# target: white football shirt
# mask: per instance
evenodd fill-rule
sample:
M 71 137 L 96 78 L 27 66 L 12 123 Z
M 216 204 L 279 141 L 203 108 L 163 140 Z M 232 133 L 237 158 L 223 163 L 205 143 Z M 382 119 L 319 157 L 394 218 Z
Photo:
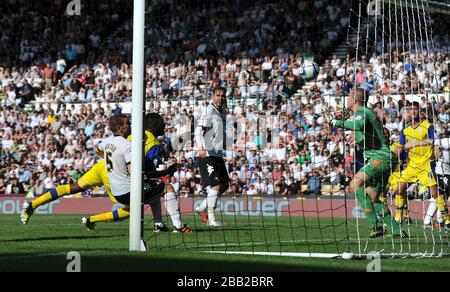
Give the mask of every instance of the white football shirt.
M 446 138 L 442 139 L 436 139 L 435 142 L 435 146 L 441 150 L 441 154 L 437 162 L 436 169 L 436 173 L 442 175 L 450 175 L 450 138 Z
M 128 166 L 131 162 L 131 142 L 120 136 L 112 136 L 99 143 L 98 148 L 100 151 L 104 152 L 104 158 L 109 181 L 110 183 L 112 195 L 116 197 L 122 196 L 130 192 L 130 175 L 128 171 Z

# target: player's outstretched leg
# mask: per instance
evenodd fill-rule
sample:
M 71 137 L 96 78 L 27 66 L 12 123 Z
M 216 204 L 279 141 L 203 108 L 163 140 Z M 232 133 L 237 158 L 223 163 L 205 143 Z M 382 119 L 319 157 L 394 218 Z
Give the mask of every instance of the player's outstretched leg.
M 95 223 L 90 221 L 90 217 L 83 217 L 82 220 L 82 224 L 89 230 L 93 231 L 95 228 L 96 223 L 95 225 Z
M 32 203 L 27 201 L 25 201 L 22 206 L 22 208 L 20 218 L 21 222 L 25 225 L 28 224 L 29 221 L 34 212 L 34 210 L 32 207 Z
M 22 207 L 20 218 L 22 224 L 26 225 L 29 221 L 35 210 L 39 207 L 46 204 L 59 199 L 60 198 L 69 195 L 75 191 L 75 194 L 83 190 L 72 187 L 68 184 L 62 185 L 55 188 L 44 194 L 40 197 L 31 202 L 25 201 Z
M 95 228 L 95 224 L 101 222 L 108 223 L 121 221 L 129 218 L 130 216 L 129 210 L 126 208 L 121 208 L 123 209 L 118 209 L 111 212 L 104 213 L 88 217 L 84 217 L 82 220 L 83 225 L 87 228 L 87 229 L 92 230 Z

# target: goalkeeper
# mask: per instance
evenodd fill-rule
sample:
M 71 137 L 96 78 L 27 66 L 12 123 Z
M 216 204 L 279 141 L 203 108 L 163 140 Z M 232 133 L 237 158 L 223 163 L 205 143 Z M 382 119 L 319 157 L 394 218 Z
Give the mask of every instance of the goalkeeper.
M 384 134 L 383 128 L 374 111 L 366 107 L 367 101 L 367 93 L 362 87 L 354 90 L 348 95 L 347 102 L 349 109 L 353 111 L 354 115 L 353 119 L 343 120 L 336 119 L 327 111 L 325 111 L 325 119 L 333 126 L 343 128 L 354 131 L 356 143 L 363 149 L 365 158 L 367 162 L 365 166 L 355 175 L 350 185 L 350 191 L 355 194 L 358 201 L 364 210 L 366 217 L 372 225 L 372 231 L 369 237 L 374 238 L 382 236 L 386 233 L 385 226 L 390 229 L 392 236 L 396 237 L 407 238 L 408 236 L 393 219 L 387 205 L 380 201 L 380 194 L 384 189 L 387 184 L 390 175 L 391 169 L 395 168 L 395 161 L 392 157 L 392 153 Z M 383 222 L 379 222 L 378 218 L 381 218 Z

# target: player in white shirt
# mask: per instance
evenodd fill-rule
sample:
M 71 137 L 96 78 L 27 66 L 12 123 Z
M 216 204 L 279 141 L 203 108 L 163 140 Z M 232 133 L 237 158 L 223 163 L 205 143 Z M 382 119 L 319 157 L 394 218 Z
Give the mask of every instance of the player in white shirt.
M 444 197 L 448 199 L 450 195 L 450 138 L 448 133 L 443 132 L 440 139 L 436 139 L 434 143 L 435 147 L 435 153 L 437 160 L 436 168 L 435 171 L 438 184 L 439 193 L 444 194 Z M 432 221 L 435 214 L 437 213 L 438 228 L 443 227 L 444 219 L 441 213 L 436 211 L 438 208 L 435 200 L 432 198 L 427 212 L 424 221 L 424 227 L 432 227 L 433 225 Z
M 226 90 L 222 88 L 215 88 L 211 104 L 207 109 L 207 113 L 203 115 L 196 127 L 195 138 L 198 151 L 198 163 L 204 187 L 207 192 L 207 198 L 203 200 L 201 204 L 195 208 L 195 212 L 201 215 L 202 221 L 212 227 L 223 227 L 222 223 L 216 220 L 215 215 L 215 210 L 218 204 L 219 198 L 228 190 L 230 181 L 228 173 L 223 157 L 224 152 L 226 149 L 226 112 L 224 108 L 226 104 Z
M 103 153 L 104 158 L 113 196 L 117 198 L 125 195 L 130 192 L 131 152 L 131 142 L 126 139 L 129 135 L 128 130 L 123 130 L 118 133 L 106 139 L 99 143 L 98 150 Z
M 115 135 L 105 139 L 97 146 L 98 155 L 104 157 L 105 166 L 112 195 L 117 202 L 125 206 L 125 208 L 112 212 L 113 221 L 118 221 L 120 218 L 125 219 L 129 216 L 131 174 L 131 143 L 126 137 L 130 137 L 131 131 L 129 118 L 125 115 L 118 115 L 110 118 L 109 125 L 110 130 Z M 164 194 L 165 184 L 161 182 L 152 181 L 152 183 L 145 183 L 144 188 L 144 195 L 143 202 L 152 206 L 157 202 L 160 202 L 160 197 Z M 89 229 L 94 229 L 96 222 L 107 222 L 111 216 L 111 212 L 83 218 L 83 224 Z M 174 164 L 164 171 L 147 171 L 146 175 L 148 179 L 153 179 L 173 174 L 178 168 L 178 164 Z

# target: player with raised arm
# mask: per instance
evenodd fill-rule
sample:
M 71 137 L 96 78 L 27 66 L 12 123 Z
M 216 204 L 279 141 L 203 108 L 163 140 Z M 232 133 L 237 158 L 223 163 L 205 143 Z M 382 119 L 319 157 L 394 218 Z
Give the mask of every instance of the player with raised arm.
M 223 158 L 224 151 L 226 147 L 226 113 L 224 106 L 226 103 L 226 89 L 217 87 L 214 91 L 211 104 L 207 108 L 206 113 L 202 116 L 195 129 L 195 138 L 198 151 L 198 163 L 204 187 L 207 192 L 207 198 L 195 209 L 196 213 L 200 214 L 202 221 L 212 227 L 223 227 L 222 223 L 216 220 L 215 215 L 215 211 L 220 196 L 224 194 L 229 188 L 229 176 Z
M 356 142 L 364 152 L 364 156 L 367 163 L 354 177 L 350 185 L 350 191 L 356 195 L 356 198 L 364 210 L 366 217 L 372 225 L 371 239 L 385 235 L 385 226 L 391 230 L 393 236 L 404 238 L 408 236 L 392 218 L 390 211 L 387 205 L 380 201 L 380 195 L 387 184 L 393 166 L 396 162 L 392 157 L 392 153 L 385 136 L 382 124 L 378 119 L 374 111 L 366 107 L 368 97 L 368 93 L 362 88 L 352 90 L 347 99 L 347 106 L 353 111 L 354 115 L 353 119 L 343 120 L 335 119 L 330 112 L 325 111 L 325 119 L 333 126 L 343 128 L 354 131 L 355 138 Z M 382 223 L 377 218 L 381 218 Z
M 402 173 L 397 193 L 400 201 L 407 200 L 405 193 L 408 184 L 419 182 L 423 185 L 429 188 L 431 195 L 435 202 L 439 211 L 444 218 L 446 227 L 450 228 L 450 220 L 448 213 L 444 195 L 439 193 L 435 176 L 435 160 L 433 147 L 435 142 L 435 133 L 434 126 L 421 116 L 420 107 L 419 102 L 413 102 L 410 108 L 411 124 L 403 130 L 400 140 L 400 151 L 407 151 L 409 162 L 407 167 Z M 396 212 L 396 221 L 401 223 L 403 216 L 400 212 Z M 432 200 L 431 206 L 435 205 Z

